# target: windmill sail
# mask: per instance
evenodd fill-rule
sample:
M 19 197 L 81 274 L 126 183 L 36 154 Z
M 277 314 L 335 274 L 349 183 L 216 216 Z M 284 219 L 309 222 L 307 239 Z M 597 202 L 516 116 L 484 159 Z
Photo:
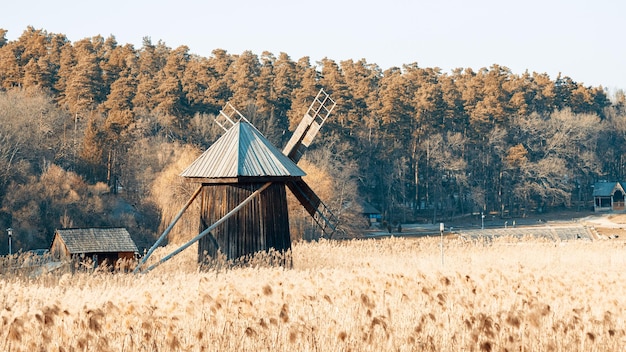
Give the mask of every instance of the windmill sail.
M 301 121 L 283 150 L 284 154 L 297 163 L 308 148 L 324 123 L 334 108 L 337 103 L 321 88 Z M 337 230 L 338 219 L 306 183 L 301 179 L 297 181 L 287 183 L 287 185 L 292 192 L 322 230 L 325 237 L 332 237 L 333 233 Z
M 304 180 L 300 179 L 299 180 L 287 183 L 287 185 L 290 190 L 312 217 L 324 234 L 323 237 L 331 238 L 338 229 L 337 225 L 339 220 L 336 217 L 314 192 Z
M 213 119 L 220 127 L 226 131 L 228 131 L 231 127 L 235 125 L 236 121 L 242 119 L 247 122 L 249 122 L 240 112 L 229 103 L 227 103 L 224 109 L 220 110 L 219 114 Z
M 320 90 L 301 121 L 283 150 L 283 154 L 289 156 L 293 161 L 297 163 L 312 142 L 312 141 L 334 108 L 336 104 L 324 90 Z

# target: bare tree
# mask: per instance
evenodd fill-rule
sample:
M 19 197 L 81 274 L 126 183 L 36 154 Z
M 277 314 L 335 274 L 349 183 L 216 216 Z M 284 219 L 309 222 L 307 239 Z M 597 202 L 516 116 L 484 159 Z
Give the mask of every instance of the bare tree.
M 421 148 L 426 151 L 428 175 L 426 188 L 435 210 L 439 208 L 446 211 L 451 215 L 460 205 L 460 201 L 464 192 L 468 185 L 466 172 L 467 168 L 467 162 L 464 157 L 464 153 L 466 141 L 465 137 L 459 133 L 449 132 L 445 134 L 437 134 L 429 136 L 422 144 Z M 436 211 L 433 215 L 433 221 L 436 221 Z

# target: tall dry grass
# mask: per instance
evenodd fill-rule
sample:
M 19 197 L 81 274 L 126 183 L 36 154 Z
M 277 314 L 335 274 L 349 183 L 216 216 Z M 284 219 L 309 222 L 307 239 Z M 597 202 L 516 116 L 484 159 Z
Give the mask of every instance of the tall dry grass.
M 391 239 L 337 242 L 297 243 L 292 250 L 293 268 L 271 267 L 263 264 L 268 258 L 252 259 L 247 267 L 216 266 L 205 271 L 197 271 L 192 252 L 143 275 L 111 274 L 105 271 L 47 274 L 36 276 L 3 274 L 0 280 L 0 350 L 93 351 L 456 351 L 616 351 L 626 347 L 625 245 L 617 242 L 575 242 L 559 244 L 532 241 L 481 243 L 465 243 L 454 240 L 446 241 L 442 266 L 438 239 Z

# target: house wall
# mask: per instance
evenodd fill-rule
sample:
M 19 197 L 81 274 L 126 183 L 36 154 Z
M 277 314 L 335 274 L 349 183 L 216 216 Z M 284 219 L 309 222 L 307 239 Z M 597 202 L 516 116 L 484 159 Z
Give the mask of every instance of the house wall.
M 133 252 L 119 252 L 118 255 L 118 259 L 120 259 L 131 260 L 135 258 L 135 253 Z
M 127 263 L 120 263 L 120 260 L 132 260 L 135 256 L 135 252 L 93 252 L 91 253 L 86 253 L 76 254 L 72 256 L 74 260 L 79 261 L 97 260 L 96 266 L 95 264 L 94 267 L 98 267 L 105 264 L 112 269 L 130 269 L 128 268 L 121 268 L 120 265 L 123 264 L 129 264 Z
M 616 200 L 610 196 L 594 196 L 594 212 L 613 211 L 621 211 L 625 209 L 623 197 L 621 197 Z
M 70 254 L 65 244 L 59 236 L 55 234 L 50 250 L 50 251 L 52 258 L 57 259 L 57 260 L 66 259 L 70 257 Z
M 92 259 L 96 255 L 98 260 L 98 265 L 104 264 L 106 260 L 106 265 L 115 265 L 118 260 L 123 259 L 129 260 L 134 258 L 134 252 L 96 252 L 92 253 L 85 253 L 84 257 Z

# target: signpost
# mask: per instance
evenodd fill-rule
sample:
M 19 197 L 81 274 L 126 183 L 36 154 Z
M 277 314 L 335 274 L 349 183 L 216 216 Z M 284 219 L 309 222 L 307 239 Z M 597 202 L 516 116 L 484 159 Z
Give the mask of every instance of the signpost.
M 12 238 L 13 230 L 12 228 L 8 228 L 7 230 L 8 236 L 8 247 L 9 255 L 13 254 L 12 253 Z
M 441 258 L 441 264 L 443 267 L 444 263 L 444 256 L 443 241 L 444 223 L 440 223 L 440 240 Z

